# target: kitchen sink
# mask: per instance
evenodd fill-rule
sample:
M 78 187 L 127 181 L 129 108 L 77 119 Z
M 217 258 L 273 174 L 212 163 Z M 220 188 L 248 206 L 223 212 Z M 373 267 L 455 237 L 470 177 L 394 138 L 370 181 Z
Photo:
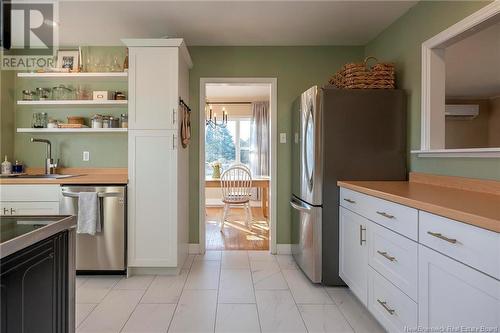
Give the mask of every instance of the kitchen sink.
M 77 176 L 75 175 L 50 174 L 23 174 L 25 175 L 20 175 L 14 176 L 12 177 L 19 178 L 32 178 L 51 179 L 56 179 L 67 178 Z

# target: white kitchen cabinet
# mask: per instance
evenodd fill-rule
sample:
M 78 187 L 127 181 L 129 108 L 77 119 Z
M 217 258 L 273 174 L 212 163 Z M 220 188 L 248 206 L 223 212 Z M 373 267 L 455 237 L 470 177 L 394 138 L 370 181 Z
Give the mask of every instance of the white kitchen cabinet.
M 417 288 L 418 244 L 411 240 L 375 223 L 371 223 L 369 227 L 368 243 L 369 255 L 369 265 L 386 278 L 410 297 L 415 300 L 417 299 Z
M 369 268 L 368 301 L 368 308 L 371 312 L 388 332 L 394 333 L 405 332 L 405 328 L 417 328 L 417 323 L 418 313 L 417 304 L 408 296 L 372 268 Z
M 128 264 L 131 274 L 138 272 L 148 274 L 178 272 L 187 255 L 188 241 L 188 149 L 181 146 L 180 142 L 179 99 L 189 103 L 188 95 L 189 69 L 192 65 L 187 49 L 182 39 L 128 39 L 122 41 L 129 47 L 129 100 L 128 163 L 129 182 L 128 191 Z
M 61 189 L 59 185 L 0 185 L 0 215 L 4 216 L 17 215 L 55 215 L 59 214 L 59 200 L 61 193 Z
M 500 325 L 500 283 L 498 279 L 500 263 L 500 237 L 497 233 L 423 211 L 397 204 L 365 194 L 342 188 L 340 200 L 340 276 L 380 323 L 390 332 L 447 328 L 458 331 L 496 331 Z M 366 227 L 367 237 L 359 231 Z
M 500 326 L 500 281 L 493 278 L 424 246 L 419 244 L 419 326 L 428 327 L 466 327 L 473 328 L 488 327 L 496 329 Z
M 130 178 L 128 188 L 129 226 L 128 230 L 129 244 L 129 265 L 154 267 L 161 266 L 177 266 L 176 260 L 177 194 L 176 171 L 177 167 L 176 144 L 177 137 L 174 131 L 161 130 L 153 131 L 142 130 L 129 132 L 129 163 L 128 167 Z
M 58 202 L 61 194 L 61 190 L 60 185 L 14 185 L 0 185 L 0 201 L 18 202 L 35 201 Z
M 339 272 L 340 276 L 353 292 L 366 307 L 367 304 L 368 268 L 368 248 L 366 242 L 368 220 L 340 206 L 340 232 L 339 243 L 340 251 Z
M 4 216 L 21 215 L 59 215 L 59 202 L 32 201 L 20 202 L 10 202 L 2 201 L 0 204 L 0 215 Z
M 178 121 L 177 112 L 179 95 L 177 86 L 179 73 L 178 72 L 178 48 L 174 47 L 129 47 L 129 54 L 129 130 L 156 129 L 176 129 Z
M 483 272 L 500 280 L 500 234 L 492 231 L 487 230 L 439 216 L 425 212 L 420 212 L 419 217 L 419 242 L 424 245 Z

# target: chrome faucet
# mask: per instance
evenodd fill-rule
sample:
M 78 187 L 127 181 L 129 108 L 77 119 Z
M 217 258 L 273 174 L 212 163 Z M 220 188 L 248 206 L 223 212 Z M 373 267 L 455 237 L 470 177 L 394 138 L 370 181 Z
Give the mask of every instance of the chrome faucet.
M 46 143 L 47 145 L 46 157 L 45 164 L 45 174 L 54 174 L 56 173 L 57 163 L 54 163 L 54 162 L 51 155 L 51 143 L 50 141 L 45 139 L 32 138 L 31 137 L 30 142 L 35 142 Z

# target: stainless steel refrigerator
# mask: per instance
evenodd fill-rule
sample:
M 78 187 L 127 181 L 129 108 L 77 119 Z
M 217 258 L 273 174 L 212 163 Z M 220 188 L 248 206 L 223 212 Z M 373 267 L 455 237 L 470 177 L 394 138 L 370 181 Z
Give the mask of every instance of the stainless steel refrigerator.
M 339 276 L 339 190 L 337 186 L 337 180 L 406 180 L 407 176 L 405 96 L 403 90 L 340 90 L 329 86 L 323 87 L 313 86 L 302 94 L 295 102 L 293 108 L 292 135 L 292 196 L 290 202 L 292 209 L 292 223 L 291 230 L 292 254 L 302 271 L 314 282 L 329 285 L 345 285 Z

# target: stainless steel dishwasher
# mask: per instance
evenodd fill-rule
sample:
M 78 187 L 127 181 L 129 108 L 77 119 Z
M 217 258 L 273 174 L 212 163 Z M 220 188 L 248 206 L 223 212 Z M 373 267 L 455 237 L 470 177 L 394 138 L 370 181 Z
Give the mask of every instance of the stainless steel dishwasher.
M 60 213 L 65 214 L 78 215 L 78 198 L 80 192 L 97 192 L 100 203 L 100 208 L 101 232 L 97 233 L 93 236 L 88 234 L 77 234 L 76 241 L 76 270 L 81 273 L 97 273 L 125 271 L 126 267 L 125 243 L 126 235 L 126 186 L 88 186 L 81 185 L 77 186 L 62 186 L 60 205 Z

